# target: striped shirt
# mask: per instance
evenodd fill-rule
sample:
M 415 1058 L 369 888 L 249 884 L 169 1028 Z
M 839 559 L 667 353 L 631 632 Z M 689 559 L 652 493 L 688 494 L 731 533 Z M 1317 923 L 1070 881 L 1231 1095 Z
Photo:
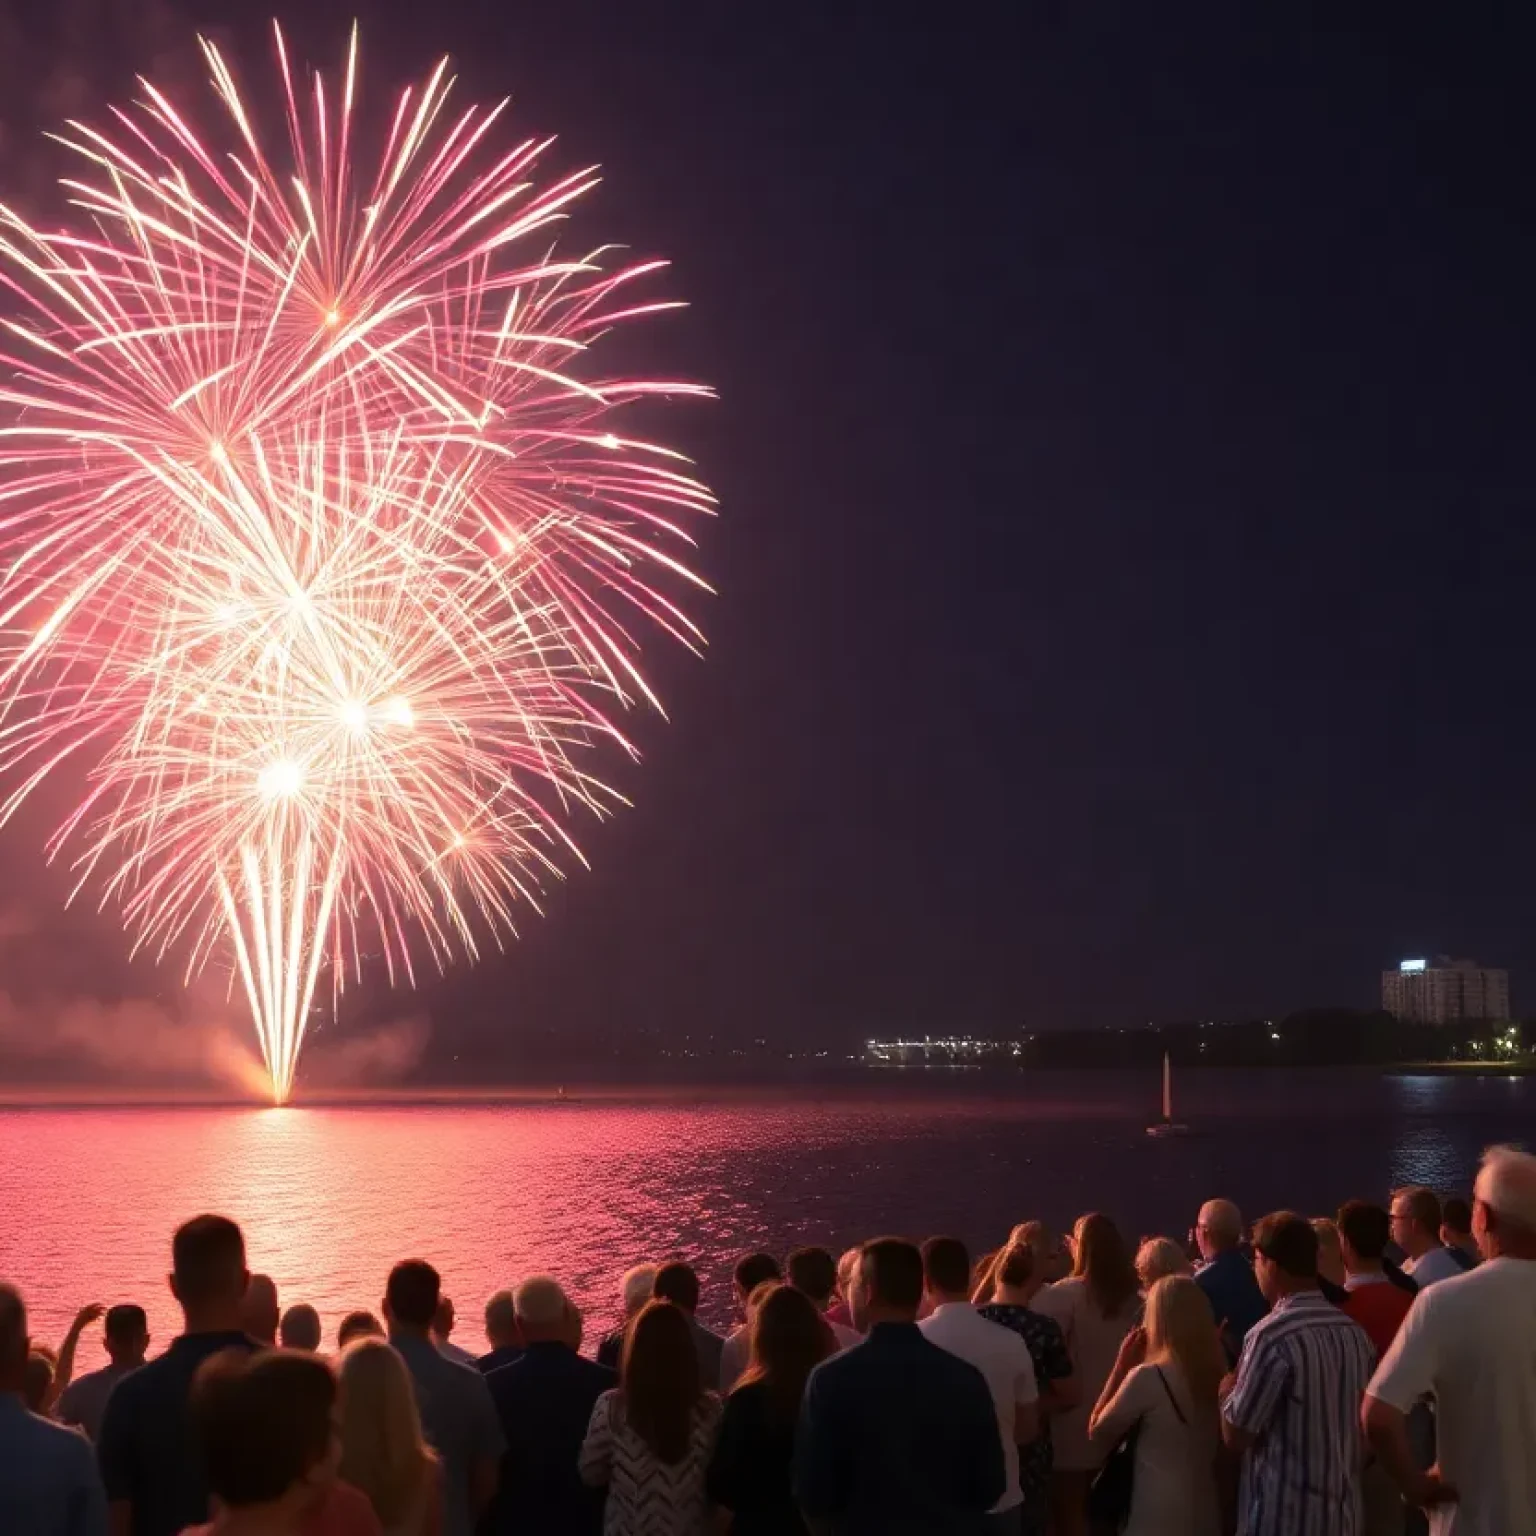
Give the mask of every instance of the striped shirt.
M 1316 1291 L 1284 1297 L 1269 1315 L 1249 1329 L 1238 1365 L 1235 1385 L 1222 1410 L 1228 1423 L 1257 1440 L 1243 1461 L 1238 1536 L 1358 1536 L 1363 1528 L 1360 1488 L 1363 1447 L 1359 1425 L 1362 1395 L 1374 1369 L 1375 1351 L 1363 1330 Z

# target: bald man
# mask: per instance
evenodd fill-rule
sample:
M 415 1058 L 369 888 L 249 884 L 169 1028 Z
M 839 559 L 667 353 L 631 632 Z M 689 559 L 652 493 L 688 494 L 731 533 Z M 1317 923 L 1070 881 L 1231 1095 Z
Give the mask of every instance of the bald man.
M 1195 1230 L 1196 1243 L 1204 1263 L 1196 1270 L 1195 1279 L 1208 1298 L 1220 1327 L 1230 1361 L 1236 1362 L 1249 1329 L 1270 1311 L 1255 1277 L 1253 1267 L 1241 1248 L 1243 1229 L 1241 1213 L 1232 1201 L 1214 1198 L 1201 1206 Z

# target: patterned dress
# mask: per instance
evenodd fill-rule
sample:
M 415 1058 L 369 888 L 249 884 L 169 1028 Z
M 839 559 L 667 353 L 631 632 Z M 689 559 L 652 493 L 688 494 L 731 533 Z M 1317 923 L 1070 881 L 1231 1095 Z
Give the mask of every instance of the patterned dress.
M 590 1484 L 607 1487 L 603 1536 L 708 1536 L 712 1529 L 706 1487 L 706 1476 L 722 1411 L 720 1400 L 710 1393 L 701 1398 L 696 1408 L 688 1452 L 680 1463 L 663 1464 L 625 1421 L 621 1391 L 612 1389 L 597 1399 L 579 1459 L 580 1476 Z

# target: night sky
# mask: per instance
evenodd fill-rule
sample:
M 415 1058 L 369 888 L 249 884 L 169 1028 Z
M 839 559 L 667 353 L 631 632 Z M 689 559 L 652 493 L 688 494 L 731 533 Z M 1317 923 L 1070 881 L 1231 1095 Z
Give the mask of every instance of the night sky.
M 1462 952 L 1514 971 L 1517 1010 L 1536 1009 L 1530 618 L 1536 242 L 1529 34 L 1470 15 L 1301 8 L 980 5 L 957 10 L 792 0 L 768 9 L 697 3 L 510 6 L 441 1 L 361 6 L 368 84 L 391 89 L 449 51 L 471 97 L 514 96 L 513 131 L 560 132 L 554 166 L 602 161 L 606 179 L 579 228 L 669 256 L 691 311 L 646 333 L 662 360 L 718 387 L 719 404 L 676 407 L 662 429 L 693 452 L 723 500 L 698 562 L 720 592 L 700 612 L 712 644 L 702 664 L 657 638 L 652 669 L 672 719 L 636 723 L 646 761 L 618 778 L 637 808 L 581 837 L 595 871 L 576 874 L 506 956 L 425 989 L 437 1052 L 475 1051 L 533 1024 L 607 1042 L 642 1024 L 802 1042 L 894 1029 L 1102 1026 L 1376 1001 L 1378 971 L 1407 953 Z M 34 139 L 46 113 L 127 94 L 132 66 L 197 77 L 184 43 L 210 21 L 263 79 L 265 8 L 69 4 L 0 27 L 7 183 L 54 164 Z M 329 64 L 354 7 L 311 0 L 283 20 L 300 53 Z M 37 838 L 6 836 L 4 864 L 21 905 L 39 898 Z M 73 932 L 108 974 L 122 939 L 84 917 Z

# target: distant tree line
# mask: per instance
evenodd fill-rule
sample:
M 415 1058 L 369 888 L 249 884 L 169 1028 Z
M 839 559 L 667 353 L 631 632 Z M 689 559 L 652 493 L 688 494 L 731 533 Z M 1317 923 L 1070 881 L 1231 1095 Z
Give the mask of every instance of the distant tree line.
M 1484 1021 L 1437 1025 L 1400 1020 L 1383 1010 L 1316 1008 L 1294 1012 L 1281 1019 L 1228 1023 L 1177 1022 L 1122 1031 L 1062 1031 L 1035 1033 L 1026 1042 L 1021 1065 L 1037 1067 L 1153 1066 L 1167 1050 L 1174 1064 L 1228 1067 L 1385 1064 L 1401 1062 L 1506 1062 L 1524 1056 L 1526 1038 L 1536 1038 L 1536 1032 L 1509 1021 Z

